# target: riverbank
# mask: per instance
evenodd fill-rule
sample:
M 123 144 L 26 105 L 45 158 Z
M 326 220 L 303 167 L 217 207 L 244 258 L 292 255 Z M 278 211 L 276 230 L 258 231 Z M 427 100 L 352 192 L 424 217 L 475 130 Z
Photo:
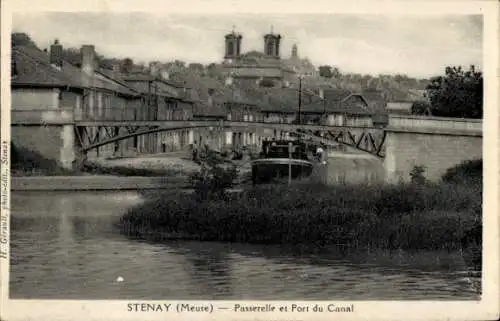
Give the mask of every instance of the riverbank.
M 59 163 L 54 160 L 45 157 L 38 153 L 28 149 L 11 144 L 11 177 L 67 176 L 77 177 L 92 175 L 129 176 L 160 177 L 173 177 L 178 176 L 185 177 L 200 170 L 200 166 L 191 159 L 188 151 L 151 155 L 138 155 L 134 157 L 118 157 L 106 159 L 94 159 L 86 160 L 79 168 L 71 169 L 62 168 Z
M 97 191 L 114 190 L 153 190 L 176 189 L 185 189 L 191 187 L 188 182 L 187 178 L 179 176 L 175 177 L 165 177 L 161 176 L 157 177 L 131 176 L 92 175 L 91 175 L 84 176 L 41 176 L 19 177 L 11 177 L 11 191 L 80 191 L 93 190 Z
M 480 185 L 452 184 L 417 184 L 386 185 L 327 186 L 311 185 L 257 187 L 221 200 L 209 200 L 201 201 L 194 195 L 184 195 L 176 193 L 165 193 L 130 210 L 121 218 L 119 225 L 123 233 L 134 237 L 159 240 L 172 239 L 188 239 L 192 240 L 271 244 L 311 244 L 321 247 L 332 245 L 389 250 L 459 250 L 474 244 L 481 247 L 482 213 L 482 189 Z

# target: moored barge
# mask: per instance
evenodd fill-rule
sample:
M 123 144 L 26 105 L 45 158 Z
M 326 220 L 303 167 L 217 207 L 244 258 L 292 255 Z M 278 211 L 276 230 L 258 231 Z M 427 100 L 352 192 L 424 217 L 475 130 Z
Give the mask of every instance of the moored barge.
M 276 180 L 287 179 L 291 170 L 291 179 L 295 180 L 310 176 L 313 170 L 314 164 L 314 149 L 310 146 L 298 140 L 274 140 L 270 141 L 263 141 L 262 146 L 262 150 L 258 159 L 252 161 L 252 184 L 269 183 Z M 292 147 L 292 151 L 290 154 L 290 143 Z

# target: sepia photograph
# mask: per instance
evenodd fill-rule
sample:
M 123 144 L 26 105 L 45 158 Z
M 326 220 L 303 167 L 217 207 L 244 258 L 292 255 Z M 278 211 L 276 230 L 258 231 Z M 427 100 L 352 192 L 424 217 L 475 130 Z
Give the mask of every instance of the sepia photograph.
M 10 125 L 10 139 L 2 138 L 2 149 L 9 149 L 10 195 L 8 280 L 3 280 L 10 300 L 126 300 L 129 311 L 163 309 L 153 304 L 139 305 L 149 300 L 178 301 L 222 300 L 341 301 L 327 306 L 330 313 L 355 313 L 355 301 L 446 301 L 481 302 L 484 291 L 483 251 L 483 177 L 485 100 L 485 27 L 483 14 L 337 13 L 222 12 L 213 14 L 108 10 L 104 11 L 13 11 L 10 32 L 10 124 L 6 121 L 2 99 L 2 128 Z M 233 312 L 261 311 L 243 303 L 227 306 Z M 291 312 L 312 312 L 311 307 L 294 305 Z M 196 306 L 181 305 L 181 311 L 198 311 Z

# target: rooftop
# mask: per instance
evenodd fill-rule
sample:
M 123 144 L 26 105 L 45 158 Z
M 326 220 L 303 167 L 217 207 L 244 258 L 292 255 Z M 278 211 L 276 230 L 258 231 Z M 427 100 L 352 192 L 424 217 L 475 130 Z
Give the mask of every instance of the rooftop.
M 58 69 L 50 64 L 49 54 L 33 47 L 19 46 L 12 48 L 12 62 L 16 68 L 12 72 L 11 85 L 16 87 L 25 86 L 60 87 L 87 88 L 94 88 L 106 90 L 129 96 L 137 96 L 140 94 L 132 88 L 96 70 L 96 74 L 101 74 L 106 77 L 89 76 L 80 69 L 63 60 L 62 68 Z

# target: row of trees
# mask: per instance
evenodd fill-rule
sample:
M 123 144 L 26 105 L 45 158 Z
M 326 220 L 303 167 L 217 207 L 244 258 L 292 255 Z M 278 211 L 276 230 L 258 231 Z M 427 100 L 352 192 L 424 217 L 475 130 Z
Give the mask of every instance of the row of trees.
M 426 88 L 426 95 L 430 102 L 430 109 L 432 114 L 436 116 L 449 117 L 476 118 L 483 118 L 483 77 L 482 72 L 476 70 L 473 64 L 467 71 L 459 67 L 447 67 L 445 70 L 445 75 L 432 78 L 429 84 Z

